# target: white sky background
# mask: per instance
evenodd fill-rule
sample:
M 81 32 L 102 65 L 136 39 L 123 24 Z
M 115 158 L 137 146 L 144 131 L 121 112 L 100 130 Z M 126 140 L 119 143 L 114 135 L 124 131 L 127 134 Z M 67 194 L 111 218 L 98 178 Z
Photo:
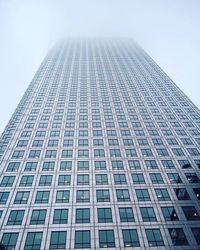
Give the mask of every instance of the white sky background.
M 172 79 L 190 98 L 200 108 L 200 0 L 0 0 L 0 133 L 1 133 L 15 109 L 27 87 L 48 50 L 60 37 L 66 36 L 96 36 L 133 37 Z

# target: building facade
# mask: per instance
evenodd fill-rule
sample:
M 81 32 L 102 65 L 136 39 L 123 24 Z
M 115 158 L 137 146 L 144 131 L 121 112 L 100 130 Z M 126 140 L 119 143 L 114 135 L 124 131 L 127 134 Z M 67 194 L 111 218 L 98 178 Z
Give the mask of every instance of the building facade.
M 0 138 L 0 155 L 1 159 L 0 172 L 0 240 L 5 249 L 11 250 L 88 249 L 185 249 L 189 250 L 200 249 L 200 111 L 145 52 L 130 39 L 70 39 L 55 46 L 45 58 Z

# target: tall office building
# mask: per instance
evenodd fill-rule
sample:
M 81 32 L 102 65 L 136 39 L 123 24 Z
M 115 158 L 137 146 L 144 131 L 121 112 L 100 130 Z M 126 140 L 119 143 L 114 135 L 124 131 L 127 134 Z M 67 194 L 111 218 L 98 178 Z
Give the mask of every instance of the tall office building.
M 1 137 L 0 198 L 0 239 L 6 250 L 93 249 L 185 249 L 189 250 L 200 249 L 200 112 L 197 108 L 145 52 L 130 39 L 70 39 L 55 46 L 47 55 L 13 115 Z

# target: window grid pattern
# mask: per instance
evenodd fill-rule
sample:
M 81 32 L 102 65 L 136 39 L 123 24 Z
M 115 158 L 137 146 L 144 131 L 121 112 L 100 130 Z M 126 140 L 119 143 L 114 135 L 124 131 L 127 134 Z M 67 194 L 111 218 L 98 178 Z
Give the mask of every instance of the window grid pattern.
M 70 39 L 51 51 L 44 60 L 0 138 L 0 171 L 0 222 L 1 226 L 0 241 L 8 247 L 31 250 L 36 245 L 40 250 L 57 248 L 62 249 L 77 249 L 84 248 L 99 249 L 100 247 L 122 249 L 129 247 L 142 247 L 161 246 L 165 247 L 183 246 L 189 249 L 197 249 L 199 245 L 200 201 L 200 112 L 195 106 L 166 75 L 147 54 L 129 39 Z

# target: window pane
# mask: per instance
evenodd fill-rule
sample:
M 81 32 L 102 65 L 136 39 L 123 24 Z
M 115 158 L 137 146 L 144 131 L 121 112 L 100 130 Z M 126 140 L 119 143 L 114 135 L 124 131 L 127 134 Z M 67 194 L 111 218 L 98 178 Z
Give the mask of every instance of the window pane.
M 15 249 L 15 248 L 17 241 L 18 237 L 18 233 L 4 233 L 1 241 L 2 243 L 6 248 L 7 249 Z
M 165 221 L 174 221 L 179 220 L 176 212 L 174 208 L 175 207 L 161 207 L 162 212 L 165 219 Z
M 112 215 L 111 208 L 98 208 L 98 222 L 101 223 L 108 223 L 112 222 Z
M 63 231 L 54 231 L 56 232 L 51 232 L 50 244 L 49 249 L 66 249 L 66 240 L 67 232 Z
M 147 229 L 144 231 L 146 231 L 147 239 L 150 247 L 151 246 L 163 246 L 164 244 L 160 230 L 161 229 Z
M 157 221 L 155 213 L 153 208 L 151 207 L 144 207 L 140 208 L 140 209 L 143 221 L 145 222 L 150 221 Z
M 196 241 L 199 246 L 200 244 L 200 227 L 196 227 L 198 228 L 191 228 L 193 234 Z
M 67 224 L 68 222 L 68 209 L 55 209 L 54 211 L 53 224 Z
M 100 248 L 104 248 L 115 247 L 115 243 L 114 232 L 113 230 L 99 230 L 99 246 Z
M 27 235 L 25 243 L 24 250 L 40 250 L 42 240 L 42 236 L 44 234 L 41 232 L 29 232 Z
M 40 209 L 42 210 L 33 210 L 30 223 L 32 225 L 41 224 L 45 224 L 46 212 L 48 212 L 44 209 Z
M 89 230 L 86 230 L 82 231 L 75 231 L 75 249 L 78 249 L 91 248 L 91 239 L 90 232 Z
M 136 230 L 134 229 L 124 229 L 122 230 L 124 245 L 124 247 L 139 247 L 140 245 L 138 235 Z
M 136 221 L 134 219 L 133 209 L 130 207 L 126 207 L 122 208 L 119 208 L 120 222 L 132 222 Z
M 173 245 L 177 246 L 180 245 L 188 245 L 188 242 L 184 232 L 182 228 L 170 228 L 169 231 Z
M 22 223 L 23 218 L 25 210 L 12 210 L 10 213 L 7 223 L 7 225 L 21 225 Z

